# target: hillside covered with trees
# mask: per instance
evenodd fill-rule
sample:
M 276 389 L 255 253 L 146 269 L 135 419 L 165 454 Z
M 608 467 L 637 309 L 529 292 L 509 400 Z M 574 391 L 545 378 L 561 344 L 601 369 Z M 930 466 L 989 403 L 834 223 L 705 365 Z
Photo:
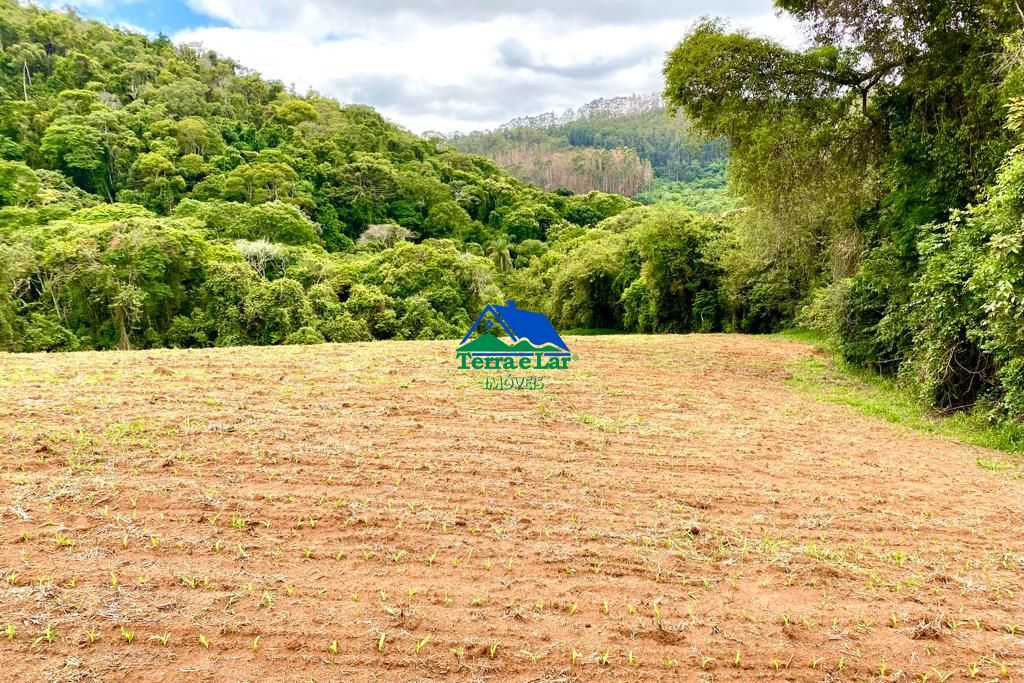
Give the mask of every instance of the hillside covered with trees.
M 302 98 L 214 53 L 121 31 L 68 14 L 21 6 L 6 0 L 0 3 L 0 329 L 1 347 L 22 351 L 432 337 L 460 335 L 484 302 L 501 299 L 497 271 L 537 251 L 551 232 L 591 225 L 632 205 L 626 198 L 596 193 L 580 196 L 549 195 L 510 177 L 486 159 L 443 149 L 392 125 L 366 106 L 346 106 L 314 94 Z
M 693 208 L 714 212 L 738 207 L 739 203 L 725 192 L 728 145 L 724 138 L 709 139 L 697 132 L 682 114 L 669 114 L 660 98 L 635 96 L 596 101 L 558 116 L 551 114 L 516 119 L 494 131 L 452 135 L 446 139 L 462 151 L 487 157 L 520 179 L 551 191 L 566 188 L 577 193 L 599 190 L 631 196 L 645 205 L 667 200 L 689 200 Z

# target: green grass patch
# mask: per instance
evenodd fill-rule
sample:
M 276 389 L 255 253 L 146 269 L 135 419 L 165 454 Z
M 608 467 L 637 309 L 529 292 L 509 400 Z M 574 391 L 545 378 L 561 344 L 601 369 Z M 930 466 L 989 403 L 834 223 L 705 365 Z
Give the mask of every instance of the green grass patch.
M 996 421 L 980 411 L 966 411 L 949 414 L 940 414 L 932 409 L 908 388 L 891 378 L 845 363 L 839 356 L 834 345 L 820 334 L 803 330 L 790 330 L 776 335 L 783 338 L 798 340 L 812 345 L 826 352 L 827 356 L 801 359 L 791 364 L 792 376 L 787 383 L 824 401 L 850 406 L 867 415 L 915 430 L 1017 455 L 1024 454 L 1024 425 L 1007 421 Z M 1021 467 L 1024 460 L 1015 456 L 1010 463 L 978 457 L 978 466 L 994 472 Z
M 601 431 L 607 432 L 618 433 L 629 427 L 641 424 L 643 421 L 641 417 L 635 415 L 625 419 L 614 419 L 591 415 L 586 413 L 581 413 L 577 415 L 578 421 L 582 424 L 595 427 Z

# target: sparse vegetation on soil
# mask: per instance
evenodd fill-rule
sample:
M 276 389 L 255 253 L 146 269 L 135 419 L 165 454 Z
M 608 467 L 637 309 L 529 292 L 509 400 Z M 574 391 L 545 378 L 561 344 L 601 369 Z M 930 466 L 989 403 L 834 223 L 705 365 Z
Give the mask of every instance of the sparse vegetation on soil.
M 550 374 L 541 392 L 484 392 L 479 374 L 455 370 L 453 343 L 441 341 L 260 348 L 0 356 L 0 666 L 7 680 L 617 680 L 1020 681 L 1024 630 L 1020 469 L 1004 454 L 903 428 L 818 397 L 793 383 L 794 368 L 809 369 L 821 352 L 799 341 L 761 336 L 580 336 L 567 341 L 580 357 L 568 371 Z
M 795 360 L 791 366 L 792 372 L 789 382 L 792 386 L 809 392 L 820 400 L 851 406 L 865 414 L 916 430 L 1014 454 L 1016 458 L 987 459 L 1009 469 L 1014 463 L 1019 466 L 1024 449 L 1024 423 L 1013 420 L 1003 420 L 996 414 L 982 410 L 940 411 L 922 401 L 908 381 L 900 381 L 845 362 L 832 341 L 820 333 L 796 329 L 780 333 L 780 337 L 808 342 L 826 353 Z

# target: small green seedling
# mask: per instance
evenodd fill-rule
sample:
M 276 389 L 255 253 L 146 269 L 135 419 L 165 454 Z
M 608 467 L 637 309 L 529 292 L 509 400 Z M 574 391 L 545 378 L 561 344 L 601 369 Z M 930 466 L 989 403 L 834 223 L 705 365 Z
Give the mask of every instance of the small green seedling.
M 33 641 L 33 648 L 44 642 L 49 643 L 53 643 L 59 635 L 59 631 L 52 626 L 47 626 L 43 633 Z

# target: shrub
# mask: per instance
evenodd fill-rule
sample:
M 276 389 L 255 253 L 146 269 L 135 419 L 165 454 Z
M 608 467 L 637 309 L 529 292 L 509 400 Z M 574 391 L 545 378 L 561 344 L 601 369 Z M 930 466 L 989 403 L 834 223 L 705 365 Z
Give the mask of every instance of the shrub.
M 840 332 L 842 323 L 842 316 L 848 308 L 852 282 L 847 278 L 817 289 L 812 292 L 807 304 L 802 307 L 796 315 L 795 322 L 799 327 L 817 331 L 831 338 L 837 338 Z
M 402 307 L 403 313 L 398 322 L 397 339 L 440 339 L 460 336 L 464 330 L 462 327 L 455 327 L 435 310 L 423 296 L 413 296 L 403 301 Z
M 84 346 L 88 347 L 71 331 L 56 321 L 45 315 L 37 313 L 31 313 L 22 322 L 19 336 L 21 340 L 14 344 L 14 350 L 25 352 L 50 351 L 74 351 Z
M 1003 410 L 1017 418 L 1024 415 L 1024 234 L 1024 150 L 1019 149 L 1008 156 L 985 202 L 962 213 L 955 213 L 948 222 L 934 229 L 920 244 L 922 263 L 920 279 L 913 285 L 913 319 L 916 329 L 908 370 L 926 398 L 944 408 L 968 407 L 984 396 L 995 399 Z
M 364 322 L 375 339 L 389 339 L 394 337 L 398 330 L 398 322 L 395 310 L 396 302 L 374 285 L 357 284 L 352 287 L 348 298 L 344 303 L 345 311 L 355 318 Z
M 366 323 L 347 312 L 343 312 L 338 317 L 326 320 L 321 320 L 317 327 L 326 340 L 333 342 L 359 342 L 372 341 L 373 337 Z
M 261 282 L 252 289 L 244 301 L 243 316 L 247 329 L 260 344 L 273 344 L 285 342 L 292 334 L 305 327 L 311 327 L 314 321 L 311 306 L 300 283 L 287 277 L 269 282 Z
M 291 333 L 284 339 L 284 344 L 289 345 L 295 345 L 318 344 L 325 342 L 325 338 L 318 330 L 311 326 L 304 326 Z
M 913 275 L 896 246 L 887 243 L 872 250 L 863 261 L 855 275 L 849 280 L 849 291 L 843 301 L 844 307 L 837 316 L 839 325 L 838 348 L 845 360 L 890 375 L 895 375 L 908 352 L 913 338 L 913 329 L 907 314 L 911 298 L 910 283 Z

